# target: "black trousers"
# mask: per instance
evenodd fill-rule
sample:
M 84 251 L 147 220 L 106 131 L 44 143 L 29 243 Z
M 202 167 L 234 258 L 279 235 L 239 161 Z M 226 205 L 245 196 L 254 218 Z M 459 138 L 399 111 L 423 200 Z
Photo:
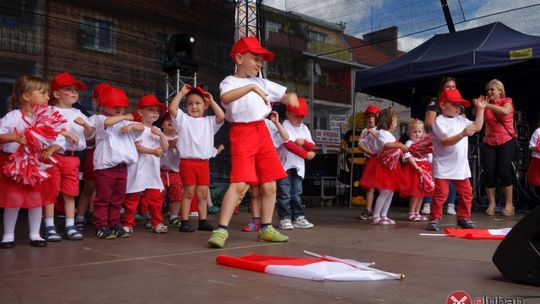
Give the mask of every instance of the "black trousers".
M 496 188 L 498 178 L 500 181 L 500 186 L 503 187 L 511 186 L 513 183 L 513 179 L 511 167 L 511 163 L 514 158 L 516 151 L 516 146 L 515 141 L 511 140 L 501 145 L 493 146 L 484 143 L 481 148 L 481 157 L 484 173 L 484 185 L 488 188 Z

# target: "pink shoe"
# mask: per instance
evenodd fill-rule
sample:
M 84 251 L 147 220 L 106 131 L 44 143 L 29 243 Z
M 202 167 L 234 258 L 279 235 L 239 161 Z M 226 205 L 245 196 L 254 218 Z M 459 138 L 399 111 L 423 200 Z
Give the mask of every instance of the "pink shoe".
M 260 229 L 260 223 L 257 223 L 251 222 L 244 226 L 243 225 L 242 231 L 247 232 L 258 232 Z
M 381 224 L 382 221 L 383 223 L 383 219 L 379 217 L 373 217 L 371 223 L 373 225 L 377 225 Z
M 394 225 L 396 224 L 394 220 L 390 218 L 386 217 L 382 217 L 383 221 L 385 224 L 382 225 Z
M 423 215 L 419 214 L 416 214 L 414 222 L 415 221 L 426 221 L 427 219 L 427 217 Z
M 417 221 L 417 214 L 415 213 L 408 213 L 408 220 L 411 221 Z

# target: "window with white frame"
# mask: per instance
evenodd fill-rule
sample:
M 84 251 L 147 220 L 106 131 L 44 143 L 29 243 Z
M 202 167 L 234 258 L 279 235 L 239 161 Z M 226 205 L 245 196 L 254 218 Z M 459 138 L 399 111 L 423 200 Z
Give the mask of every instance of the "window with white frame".
M 267 20 L 265 26 L 265 37 L 266 39 L 270 39 L 270 33 L 273 32 L 279 33 L 282 27 L 282 24 L 274 21 L 271 21 Z
M 95 50 L 105 52 L 111 52 L 113 48 L 112 32 L 113 28 L 113 24 L 112 22 L 89 17 L 82 17 L 81 21 L 80 30 L 80 43 L 83 48 Z
M 324 42 L 322 43 L 327 43 L 328 37 L 328 35 L 327 34 L 311 30 L 309 30 L 308 35 L 309 39 L 315 41 Z

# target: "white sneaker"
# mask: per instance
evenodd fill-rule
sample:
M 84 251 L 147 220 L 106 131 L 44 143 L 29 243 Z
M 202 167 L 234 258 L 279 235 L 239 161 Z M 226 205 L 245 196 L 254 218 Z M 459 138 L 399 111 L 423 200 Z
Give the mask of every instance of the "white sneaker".
M 314 225 L 307 220 L 304 216 L 300 216 L 292 222 L 294 223 L 292 224 L 294 228 L 308 229 L 314 227 Z
M 283 230 L 293 230 L 294 228 L 293 223 L 292 225 L 291 219 L 283 219 L 281 220 L 280 221 L 279 228 Z
M 455 206 L 454 204 L 448 204 L 446 209 L 446 213 L 449 215 L 456 215 Z
M 197 217 L 199 216 L 198 211 L 191 211 L 193 212 L 189 212 L 188 216 L 191 217 Z
M 431 210 L 430 209 L 430 204 L 424 204 L 422 210 L 421 209 L 421 214 L 428 215 L 429 215 Z

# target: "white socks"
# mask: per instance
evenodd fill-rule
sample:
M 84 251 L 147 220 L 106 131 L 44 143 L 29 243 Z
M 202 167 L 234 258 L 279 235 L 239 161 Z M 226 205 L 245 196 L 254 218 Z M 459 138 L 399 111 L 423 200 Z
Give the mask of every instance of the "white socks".
M 4 233 L 2 238 L 2 242 L 10 242 L 14 241 L 15 233 L 15 226 L 17 221 L 20 208 L 5 208 L 4 213 Z M 42 212 L 42 207 L 37 207 L 28 209 L 28 213 L 29 235 L 30 240 L 43 240 L 40 235 L 40 231 Z
M 28 209 L 28 214 L 29 232 L 29 236 L 30 240 L 43 240 L 40 235 L 40 231 L 42 212 L 42 207 L 38 207 L 36 208 L 32 208 Z

